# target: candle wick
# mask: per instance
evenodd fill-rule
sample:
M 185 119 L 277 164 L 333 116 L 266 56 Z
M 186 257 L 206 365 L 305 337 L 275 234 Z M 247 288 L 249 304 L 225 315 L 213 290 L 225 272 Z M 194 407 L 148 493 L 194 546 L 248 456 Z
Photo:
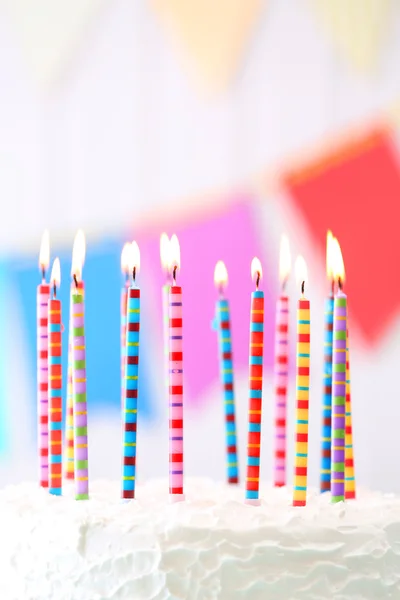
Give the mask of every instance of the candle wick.
M 77 276 L 74 272 L 73 277 L 75 284 L 77 290 L 79 285 L 78 283 Z
M 302 281 L 301 287 L 301 291 L 302 295 L 304 295 L 305 287 L 305 281 Z
M 331 292 L 332 296 L 334 296 L 335 288 L 335 280 L 336 279 L 332 278 L 331 283 Z
M 136 266 L 134 266 L 133 269 L 132 274 L 133 282 L 136 283 Z
M 55 300 L 56 298 L 57 290 L 56 286 L 56 282 L 54 280 L 53 285 L 53 296 Z
M 260 272 L 258 271 L 257 270 L 256 286 L 256 290 L 258 291 L 260 279 Z
M 338 287 L 341 292 L 343 289 L 343 285 L 341 277 L 338 277 Z
M 178 268 L 176 264 L 173 268 L 172 278 L 173 280 L 173 285 L 176 285 L 176 276 L 177 268 Z
M 42 279 L 43 284 L 45 281 L 46 270 L 44 265 L 41 265 Z
M 285 292 L 288 278 L 286 277 L 288 276 L 285 276 L 282 281 L 281 289 L 282 295 Z

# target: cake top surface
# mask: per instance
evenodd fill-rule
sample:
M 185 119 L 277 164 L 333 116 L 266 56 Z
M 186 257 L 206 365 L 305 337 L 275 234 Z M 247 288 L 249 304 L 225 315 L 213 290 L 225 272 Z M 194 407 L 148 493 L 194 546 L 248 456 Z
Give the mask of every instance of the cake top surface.
M 0 492 L 0 524 L 3 540 L 0 544 L 0 562 L 11 566 L 9 573 L 0 583 L 0 598 L 87 600 L 89 588 L 91 599 L 124 599 L 203 598 L 201 592 L 205 585 L 232 587 L 230 594 L 207 597 L 243 598 L 243 590 L 251 590 L 262 573 L 263 590 L 271 588 L 275 598 L 287 598 L 291 587 L 282 583 L 282 573 L 290 574 L 289 580 L 304 587 L 311 585 L 312 575 L 323 564 L 335 581 L 342 569 L 345 588 L 352 585 L 353 576 L 362 562 L 385 560 L 388 565 L 400 556 L 400 496 L 360 490 L 358 500 L 331 505 L 329 495 L 310 490 L 307 507 L 292 508 L 290 489 L 261 486 L 261 505 L 257 507 L 245 505 L 243 489 L 200 479 L 187 479 L 186 484 L 186 501 L 177 503 L 169 503 L 167 480 L 154 480 L 137 487 L 137 499 L 127 503 L 120 500 L 119 483 L 100 481 L 91 483 L 89 501 L 74 501 L 73 488 L 68 488 L 64 497 L 56 497 L 30 483 L 7 487 Z M 374 574 L 370 566 L 365 573 L 366 588 L 363 598 L 386 597 L 375 587 L 396 585 L 400 577 L 389 569 L 382 582 L 369 583 Z M 332 593 L 330 578 L 318 578 L 321 593 Z M 249 597 L 257 599 L 257 587 Z M 243 568 L 231 567 L 237 561 Z M 7 595 L 12 588 L 14 596 Z M 368 596 L 371 588 L 375 595 Z

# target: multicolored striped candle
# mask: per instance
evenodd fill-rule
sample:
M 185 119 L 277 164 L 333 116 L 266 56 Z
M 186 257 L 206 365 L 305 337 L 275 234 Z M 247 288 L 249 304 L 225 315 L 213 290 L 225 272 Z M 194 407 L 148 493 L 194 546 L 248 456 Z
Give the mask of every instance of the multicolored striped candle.
M 136 277 L 140 267 L 140 253 L 137 243 L 133 242 L 130 248 L 129 269 L 133 274 L 133 281 L 132 286 L 128 288 L 127 315 L 126 354 L 125 381 L 125 398 L 123 410 L 123 454 L 122 477 L 122 489 L 121 494 L 122 498 L 127 500 L 135 498 L 136 466 L 137 431 L 137 410 L 138 388 L 139 350 L 140 310 L 140 290 L 136 284 Z
M 307 268 L 303 257 L 299 256 L 296 261 L 296 276 L 301 286 L 301 296 L 298 302 L 297 317 L 297 342 L 296 365 L 296 411 L 295 444 L 294 476 L 293 491 L 293 506 L 306 506 L 307 490 L 308 448 L 309 391 L 310 361 L 310 301 L 304 297 L 305 282 L 307 281 Z
M 258 288 L 262 275 L 262 268 L 259 259 L 254 257 L 251 266 L 252 279 L 256 281 L 256 289 L 251 296 L 250 333 L 249 356 L 249 402 L 248 425 L 247 464 L 245 494 L 246 503 L 257 505 L 259 504 L 260 454 L 261 438 L 262 406 L 263 368 L 263 341 L 264 319 L 264 293 Z
M 333 322 L 334 286 L 332 258 L 332 242 L 333 238 L 332 234 L 329 230 L 327 234 L 326 259 L 327 278 L 331 282 L 332 292 L 325 302 L 324 346 L 324 370 L 323 393 L 322 424 L 321 451 L 320 492 L 323 493 L 331 490 L 331 437 L 332 415 L 332 372 Z
M 234 378 L 232 355 L 232 347 L 229 306 L 229 302 L 224 296 L 224 291 L 228 281 L 228 274 L 225 265 L 222 261 L 218 261 L 215 268 L 214 276 L 214 280 L 220 296 L 216 304 L 216 314 L 215 323 L 218 333 L 220 361 L 220 375 L 223 392 L 225 415 L 226 443 L 227 463 L 227 480 L 228 484 L 235 484 L 239 483 L 239 473 L 235 411 Z
M 73 369 L 72 346 L 72 308 L 70 308 L 69 328 L 68 351 L 67 384 L 67 404 L 66 425 L 65 440 L 64 463 L 64 476 L 66 480 L 74 481 L 74 427 L 73 394 Z M 78 281 L 76 285 L 75 282 L 71 282 L 70 297 L 70 307 L 72 307 L 72 295 L 75 289 L 79 289 L 83 296 L 84 294 L 84 281 Z
M 49 451 L 48 436 L 48 305 L 50 294 L 50 286 L 45 282 L 45 277 L 49 262 L 49 233 L 45 231 L 42 238 L 39 260 L 39 266 L 42 273 L 42 282 L 37 289 L 37 401 L 38 435 L 39 473 L 39 483 L 41 487 L 48 488 L 49 482 L 48 455 Z
M 170 241 L 170 251 L 172 274 L 173 278 L 169 293 L 169 493 L 172 501 L 184 500 L 184 458 L 183 435 L 184 420 L 183 415 L 183 326 L 182 303 L 182 287 L 176 284 L 176 275 L 180 265 L 180 252 L 178 238 L 174 234 Z
M 49 381 L 49 466 L 50 473 L 49 482 L 49 492 L 54 495 L 62 495 L 62 334 L 61 301 L 56 298 L 57 288 L 60 284 L 60 266 L 59 259 L 56 258 L 53 265 L 50 282 L 53 292 L 53 297 L 49 300 L 48 309 L 48 349 Z
M 345 408 L 346 386 L 347 308 L 347 298 L 342 289 L 342 285 L 344 278 L 344 270 L 342 257 L 339 244 L 335 238 L 336 245 L 335 256 L 335 278 L 338 282 L 339 289 L 334 299 L 333 332 L 333 358 L 332 375 L 333 379 L 332 404 L 332 465 L 331 488 L 331 499 L 333 503 L 343 501 L 345 496 L 345 487 L 344 483 L 345 473 Z
M 279 269 L 281 288 L 281 294 L 277 301 L 276 310 L 275 345 L 274 377 L 275 405 L 275 449 L 274 472 L 274 485 L 277 487 L 286 486 L 286 441 L 287 397 L 288 374 L 289 340 L 288 332 L 289 322 L 289 299 L 285 292 L 286 283 L 290 273 L 291 260 L 289 242 L 287 236 L 282 236 L 280 251 L 280 269 Z
M 165 385 L 168 394 L 169 382 L 169 292 L 171 284 L 170 277 L 170 241 L 166 233 L 162 233 L 160 239 L 160 253 L 161 265 L 166 278 L 166 282 L 162 287 L 162 304 L 163 326 L 163 340 L 164 356 L 165 378 Z
M 85 245 L 85 238 L 82 230 L 78 230 L 74 240 L 72 256 L 72 262 L 71 275 L 73 279 L 70 290 L 70 307 L 68 341 L 68 356 L 67 379 L 67 406 L 64 459 L 64 476 L 67 480 L 74 481 L 75 474 L 74 469 L 75 458 L 74 449 L 74 435 L 73 380 L 72 331 L 72 296 L 75 290 L 79 290 L 84 296 L 84 283 L 81 279 L 86 250 Z
M 356 495 L 356 485 L 354 469 L 353 441 L 352 436 L 352 418 L 351 395 L 350 363 L 349 350 L 349 343 L 348 328 L 347 331 L 346 367 L 346 401 L 345 406 L 346 410 L 345 419 L 345 499 L 355 499 Z
M 72 323 L 72 350 L 73 372 L 73 406 L 74 428 L 74 449 L 75 491 L 75 499 L 80 500 L 89 499 L 88 462 L 88 438 L 87 415 L 86 374 L 86 351 L 85 328 L 85 314 L 84 295 L 77 285 L 80 278 L 83 260 L 78 250 L 73 262 L 74 279 L 76 283 L 76 288 L 72 295 L 71 315 Z
M 120 334 L 120 341 L 121 345 L 120 349 L 121 367 L 121 409 L 124 410 L 125 390 L 125 375 L 126 353 L 126 341 L 127 319 L 127 310 L 128 290 L 130 286 L 129 279 L 129 265 L 130 243 L 125 243 L 121 255 L 121 270 L 125 277 L 125 281 L 124 285 L 121 289 L 120 314 L 121 327 Z

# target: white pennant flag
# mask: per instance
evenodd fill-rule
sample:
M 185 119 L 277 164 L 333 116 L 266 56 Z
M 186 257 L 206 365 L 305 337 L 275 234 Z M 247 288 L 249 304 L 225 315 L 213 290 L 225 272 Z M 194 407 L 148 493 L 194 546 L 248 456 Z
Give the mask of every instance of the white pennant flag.
M 4 6 L 16 28 L 16 34 L 20 41 L 27 59 L 37 79 L 42 83 L 49 83 L 57 78 L 61 70 L 67 66 L 70 59 L 82 38 L 86 28 L 92 18 L 106 0 L 0 0 L 0 5 Z

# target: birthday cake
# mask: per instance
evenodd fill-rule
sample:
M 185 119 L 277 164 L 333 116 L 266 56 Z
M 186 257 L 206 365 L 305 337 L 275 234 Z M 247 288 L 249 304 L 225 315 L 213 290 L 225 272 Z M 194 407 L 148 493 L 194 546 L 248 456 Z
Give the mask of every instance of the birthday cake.
M 163 600 L 171 599 L 284 600 L 301 599 L 370 600 L 400 597 L 400 497 L 360 491 L 357 501 L 331 504 L 329 495 L 310 491 L 307 506 L 303 508 L 291 507 L 291 490 L 261 488 L 261 507 L 244 504 L 242 489 L 197 479 L 187 479 L 185 502 L 169 503 L 167 481 L 152 481 L 137 488 L 137 499 L 126 504 L 119 501 L 119 484 L 108 482 L 91 483 L 90 500 L 77 502 L 70 496 L 56 497 L 32 483 L 8 487 L 0 493 L 0 562 L 2 569 L 0 580 L 0 599 L 5 600 Z

